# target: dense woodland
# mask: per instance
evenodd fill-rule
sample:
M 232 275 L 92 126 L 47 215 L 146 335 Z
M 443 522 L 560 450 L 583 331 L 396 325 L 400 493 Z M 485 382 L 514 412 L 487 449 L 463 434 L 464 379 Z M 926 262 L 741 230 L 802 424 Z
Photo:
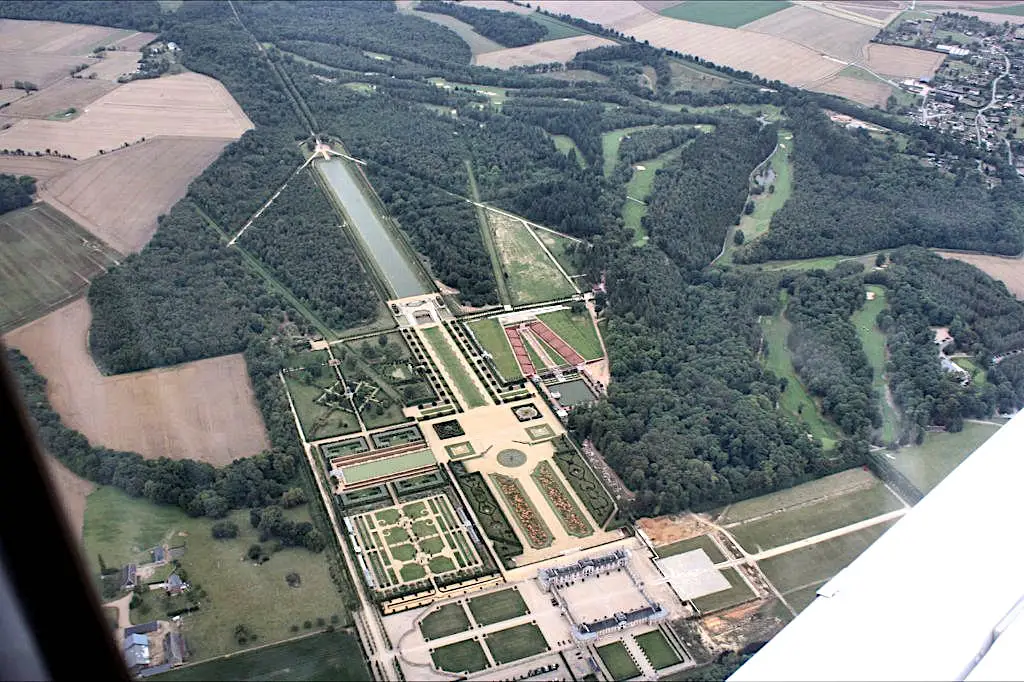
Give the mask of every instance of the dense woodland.
M 0 174 L 0 214 L 8 212 L 28 205 L 32 203 L 36 188 L 36 180 L 29 176 L 16 176 L 8 174 Z
M 471 25 L 476 32 L 506 47 L 517 47 L 531 44 L 539 41 L 547 34 L 546 29 L 537 22 L 516 13 L 473 7 L 456 3 L 433 0 L 425 0 L 416 7 L 417 11 L 445 14 Z

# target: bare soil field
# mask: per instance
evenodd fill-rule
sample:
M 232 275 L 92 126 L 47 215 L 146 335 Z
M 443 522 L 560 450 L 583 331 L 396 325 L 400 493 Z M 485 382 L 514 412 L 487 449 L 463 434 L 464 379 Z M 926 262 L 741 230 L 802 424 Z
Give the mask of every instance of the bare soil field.
M 680 514 L 676 515 L 637 519 L 636 524 L 650 539 L 655 546 L 663 546 L 704 534 L 709 529 L 692 514 Z
M 880 81 L 871 82 L 847 76 L 836 76 L 812 87 L 815 91 L 838 95 L 862 104 L 870 106 L 876 105 L 884 105 L 892 91 L 891 87 Z
M 651 11 L 657 13 L 680 4 L 686 0 L 638 0 L 638 4 Z
M 115 44 L 119 50 L 138 51 L 144 46 L 156 39 L 157 35 L 152 33 L 140 32 L 136 32 L 126 37 L 116 41 Z
M 28 21 L 5 19 L 0 21 L 0 52 L 14 51 L 71 55 L 88 55 L 95 47 L 108 45 L 135 34 L 134 31 L 99 26 L 41 21 Z
M 15 101 L 24 97 L 25 95 L 24 91 L 9 86 L 0 90 L 0 105 L 7 104 Z
M 4 51 L 0 49 L 0 82 L 7 84 L 12 84 L 14 80 L 25 80 L 43 88 L 69 75 L 71 69 L 79 65 L 90 61 L 83 57 L 55 54 L 47 54 Z
M 241 457 L 253 455 L 270 446 L 254 397 L 242 355 L 223 356 L 156 370 L 106 377 L 100 374 L 87 349 L 87 336 L 92 313 L 83 298 L 5 336 L 5 342 L 21 350 L 48 381 L 48 397 L 66 425 L 83 433 L 92 444 L 136 452 L 148 458 L 196 459 L 221 466 Z
M 1019 299 L 1024 300 L 1024 260 L 1017 258 L 1011 258 L 974 254 L 969 254 L 939 251 L 938 254 L 944 258 L 955 259 L 971 264 L 984 272 L 992 278 L 1002 281 L 1010 292 Z
M 132 51 L 105 52 L 105 58 L 95 61 L 93 66 L 83 71 L 81 75 L 86 79 L 94 75 L 97 80 L 116 82 L 119 77 L 135 70 L 141 57 L 141 52 Z
M 946 55 L 939 53 L 900 46 L 877 44 L 868 44 L 864 50 L 866 58 L 859 63 L 875 72 L 890 76 L 905 78 L 917 78 L 923 76 L 932 76 L 940 66 Z
M 27 151 L 54 149 L 81 159 L 137 142 L 144 138 L 163 136 L 201 137 L 223 139 L 236 139 L 253 125 L 223 86 L 215 80 L 199 74 L 187 73 L 163 78 L 135 81 L 121 86 L 92 103 L 80 116 L 70 121 L 21 120 L 0 134 L 0 148 L 21 148 Z
M 478 65 L 496 68 L 509 68 L 517 66 L 569 61 L 579 52 L 615 43 L 608 39 L 589 35 L 542 42 L 521 47 L 503 49 L 476 56 L 473 61 Z
M 17 175 L 29 175 L 35 178 L 41 183 L 74 167 L 76 162 L 66 159 L 45 156 L 39 157 L 0 155 L 0 173 L 5 173 Z
M 73 107 L 81 111 L 92 102 L 115 89 L 116 85 L 106 81 L 66 77 L 39 91 L 21 99 L 4 109 L 5 115 L 21 118 L 45 118 Z
M 84 523 L 84 516 L 88 495 L 96 489 L 95 484 L 74 474 L 55 458 L 51 455 L 46 454 L 44 460 L 60 505 L 65 513 L 65 517 L 72 531 L 77 537 L 81 537 Z
M 535 0 L 534 6 L 557 15 L 567 14 L 622 31 L 633 28 L 657 18 L 657 13 L 648 9 L 642 3 L 631 0 L 603 0 L 599 2 L 578 2 L 574 0 Z
M 803 6 L 793 6 L 744 25 L 742 29 L 779 37 L 822 52 L 831 56 L 851 61 L 861 59 L 863 49 L 877 33 L 879 28 L 828 14 Z
M 40 189 L 40 196 L 67 214 L 121 253 L 137 252 L 149 241 L 156 229 L 158 216 L 166 212 L 184 196 L 190 182 L 215 160 L 231 140 L 210 138 L 168 138 L 152 140 L 82 162 L 67 172 L 46 182 Z

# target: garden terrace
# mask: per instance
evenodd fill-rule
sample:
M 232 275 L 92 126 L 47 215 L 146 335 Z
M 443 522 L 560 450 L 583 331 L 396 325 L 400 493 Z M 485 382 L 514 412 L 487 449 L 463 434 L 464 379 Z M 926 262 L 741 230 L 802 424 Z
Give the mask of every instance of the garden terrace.
M 554 457 L 554 461 L 577 494 L 592 517 L 599 525 L 604 526 L 611 518 L 615 510 L 615 504 L 600 480 L 569 440 L 563 436 L 555 441 L 556 451 Z
M 490 475 L 507 506 L 514 513 L 514 518 L 530 545 L 535 549 L 541 549 L 550 546 L 554 540 L 553 536 L 535 507 L 518 480 L 501 474 L 494 473 Z
M 429 449 L 423 449 L 383 459 L 376 459 L 362 463 L 344 467 L 336 471 L 332 471 L 332 475 L 336 476 L 342 490 L 357 487 L 376 485 L 405 476 L 428 472 L 437 465 L 435 457 Z
M 429 354 L 424 348 L 415 332 L 408 328 L 402 328 L 401 333 L 412 353 L 416 366 L 424 372 L 432 390 L 436 396 L 436 401 L 432 401 L 421 407 L 449 406 L 456 411 L 461 410 L 450 389 L 444 377 L 436 368 Z
M 451 469 L 457 483 L 471 506 L 484 534 L 492 541 L 495 552 L 506 563 L 513 558 L 523 553 L 523 548 L 510 523 L 491 492 L 480 472 L 467 473 L 461 463 L 456 462 L 451 464 Z

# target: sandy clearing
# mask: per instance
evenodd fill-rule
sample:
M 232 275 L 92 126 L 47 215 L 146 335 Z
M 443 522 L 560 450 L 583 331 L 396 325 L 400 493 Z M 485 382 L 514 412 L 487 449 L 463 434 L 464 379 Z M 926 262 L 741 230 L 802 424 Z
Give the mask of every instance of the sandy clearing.
M 704 534 L 708 529 L 695 515 L 687 513 L 667 516 L 638 518 L 635 525 L 644 532 L 655 546 L 663 546 Z
M 1019 299 L 1024 300 L 1024 260 L 1017 258 L 1011 258 L 996 256 L 937 251 L 936 253 L 944 258 L 959 260 L 970 264 L 981 270 L 994 279 L 1001 281 L 1005 284 L 1011 293 Z
M 87 502 L 87 496 L 96 489 L 95 484 L 74 474 L 53 456 L 46 454 L 44 458 L 45 466 L 57 494 L 57 501 L 63 510 L 67 521 L 72 531 L 77 537 L 81 537 L 84 526 L 84 515 Z
M 878 32 L 878 28 L 828 14 L 804 6 L 793 6 L 744 25 L 743 29 L 780 37 L 840 59 L 849 60 L 861 59 L 863 49 Z
M 36 93 L 31 94 L 3 109 L 5 115 L 28 118 L 44 118 L 72 107 L 82 110 L 89 104 L 112 90 L 117 86 L 107 81 L 66 77 Z
M 885 75 L 903 78 L 917 78 L 923 76 L 932 76 L 940 66 L 946 55 L 940 53 L 899 46 L 871 43 L 864 50 L 866 57 L 860 63 L 875 72 Z
M 577 53 L 606 45 L 616 44 L 609 39 L 588 35 L 543 42 L 516 48 L 504 49 L 479 55 L 474 60 L 477 65 L 499 68 L 555 62 L 565 62 L 571 60 Z
M 115 82 L 121 76 L 135 71 L 141 58 L 141 52 L 133 51 L 118 51 L 114 52 L 107 52 L 104 58 L 95 61 L 94 65 L 82 72 L 82 77 L 88 78 L 94 75 L 96 79 Z
M 71 55 L 88 55 L 94 47 L 111 43 L 120 38 L 129 36 L 132 32 L 119 29 L 100 26 L 40 21 L 28 21 L 8 19 L 0 19 L 0 51 L 15 51 Z
M 135 143 L 144 137 L 173 136 L 236 139 L 253 126 L 248 118 L 222 85 L 213 79 L 194 72 L 161 78 L 134 81 L 116 89 L 92 103 L 79 117 L 67 122 L 36 120 L 22 120 L 0 134 L 0 148 L 21 148 L 31 152 L 48 148 L 83 159 L 123 146 L 124 142 Z
M 40 181 L 44 181 L 68 170 L 74 166 L 76 162 L 70 160 L 53 157 L 35 157 L 0 155 L 0 173 L 6 173 L 18 175 L 29 175 Z
M 892 92 L 892 88 L 881 81 L 872 82 L 846 76 L 836 76 L 812 87 L 814 91 L 838 95 L 868 106 L 879 105 L 884 105 Z
M 48 397 L 66 425 L 83 433 L 92 444 L 137 452 L 148 458 L 198 459 L 221 467 L 237 458 L 254 455 L 270 446 L 255 400 L 243 357 L 239 354 L 198 361 L 163 369 L 106 377 L 101 375 L 88 352 L 87 337 L 91 316 L 87 301 L 81 299 L 6 335 L 5 342 L 21 350 L 48 380 Z
M 42 88 L 70 74 L 71 69 L 81 64 L 91 62 L 83 57 L 54 54 L 35 54 L 31 53 L 0 50 L 0 81 L 8 85 L 12 85 L 14 80 L 23 80 L 28 81 Z
M 40 188 L 40 196 L 121 253 L 137 252 L 149 241 L 156 230 L 158 216 L 165 213 L 184 196 L 191 181 L 216 159 L 230 140 L 209 138 L 168 138 L 152 140 L 82 162 L 64 174 L 53 178 Z

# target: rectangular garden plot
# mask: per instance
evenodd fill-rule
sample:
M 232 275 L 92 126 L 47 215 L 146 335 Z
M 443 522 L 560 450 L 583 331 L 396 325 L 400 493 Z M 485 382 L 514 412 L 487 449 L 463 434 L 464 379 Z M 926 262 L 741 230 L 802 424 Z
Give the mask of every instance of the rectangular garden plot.
M 422 618 L 419 625 L 422 634 L 426 641 L 447 637 L 468 630 L 471 624 L 463 606 L 459 603 L 445 605 L 431 612 Z
M 615 504 L 594 472 L 572 445 L 563 440 L 556 442 L 556 452 L 554 458 L 556 464 L 576 493 L 595 521 L 602 526 L 609 520 L 615 509 Z
M 548 646 L 543 634 L 535 624 L 527 623 L 522 625 L 491 633 L 485 636 L 485 642 L 495 662 L 500 665 L 539 654 L 549 650 Z
M 471 673 L 481 671 L 489 666 L 486 656 L 479 642 L 474 639 L 469 639 L 435 649 L 430 650 L 431 658 L 435 666 L 442 670 L 455 673 Z
M 593 534 L 593 528 L 587 521 L 582 511 L 571 497 L 555 471 L 547 461 L 539 463 L 531 475 L 565 529 L 571 535 L 577 537 L 586 537 Z
M 470 611 L 478 624 L 482 627 L 528 614 L 530 610 L 516 588 L 511 588 L 504 590 L 484 595 L 470 599 L 468 603 Z
M 490 474 L 491 478 L 529 544 L 535 549 L 540 549 L 550 546 L 553 541 L 553 536 L 527 495 L 518 480 L 501 474 Z
M 616 641 L 597 648 L 598 654 L 613 679 L 617 681 L 630 679 L 639 675 L 640 670 L 621 641 Z
M 635 636 L 635 641 L 655 669 L 660 670 L 679 663 L 681 659 L 672 647 L 660 629 L 655 630 Z

